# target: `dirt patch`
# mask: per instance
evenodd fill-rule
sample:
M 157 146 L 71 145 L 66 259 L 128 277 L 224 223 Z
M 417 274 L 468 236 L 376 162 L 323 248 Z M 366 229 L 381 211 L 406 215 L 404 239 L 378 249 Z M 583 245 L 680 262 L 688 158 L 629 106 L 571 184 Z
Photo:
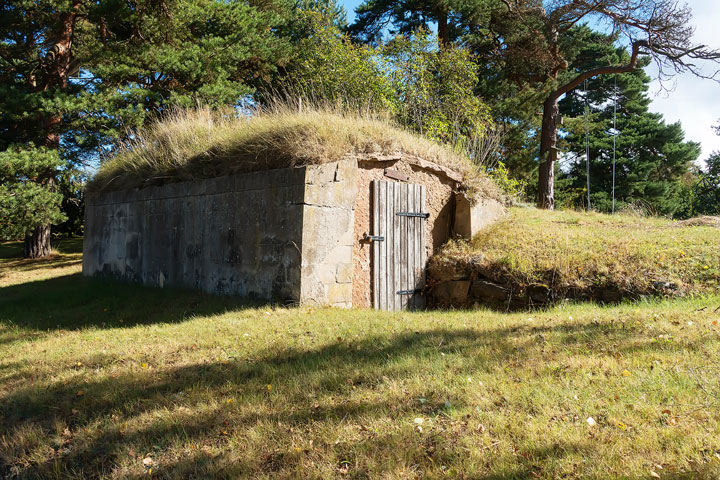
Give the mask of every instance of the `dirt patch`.
M 686 227 L 687 226 L 705 226 L 716 227 L 720 228 L 720 216 L 702 216 L 700 217 L 692 218 L 678 222 L 678 226 Z

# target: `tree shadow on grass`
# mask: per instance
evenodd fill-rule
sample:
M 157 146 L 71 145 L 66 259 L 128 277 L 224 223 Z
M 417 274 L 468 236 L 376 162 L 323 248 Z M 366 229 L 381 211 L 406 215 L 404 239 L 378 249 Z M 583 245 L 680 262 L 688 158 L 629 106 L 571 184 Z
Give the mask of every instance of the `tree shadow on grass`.
M 516 341 L 517 327 L 500 327 L 482 330 L 437 328 L 429 331 L 370 336 L 351 344 L 339 341 L 313 348 L 290 347 L 280 353 L 269 348 L 248 359 L 229 362 L 212 361 L 167 367 L 158 371 L 126 369 L 120 375 L 87 381 L 78 376 L 69 380 L 39 379 L 0 398 L 0 429 L 5 433 L 5 446 L 0 445 L 0 474 L 40 478 L 53 473 L 82 472 L 81 478 L 108 477 L 115 467 L 127 462 L 131 445 L 140 457 L 153 450 L 159 459 L 155 470 L 166 478 L 211 477 L 231 478 L 262 475 L 293 477 L 303 470 L 301 455 L 293 452 L 290 431 L 302 432 L 322 427 L 339 429 L 383 418 L 399 427 L 362 434 L 354 444 L 335 443 L 328 437 L 304 455 L 315 455 L 315 460 L 348 469 L 349 478 L 370 478 L 393 474 L 397 465 L 414 465 L 418 472 L 442 465 L 467 466 L 467 445 L 458 444 L 458 435 L 436 433 L 454 420 L 447 414 L 444 394 L 384 388 L 385 379 L 401 381 L 422 372 L 425 364 L 446 352 L 464 356 L 473 370 L 494 371 L 514 363 L 516 368 L 530 368 L 542 353 Z M 519 452 L 512 468 L 470 478 L 529 478 L 543 473 L 546 463 L 557 464 L 565 457 L 591 451 L 594 446 L 548 440 Z M 60 442 L 51 458 L 38 462 L 20 462 L 17 458 L 36 447 L 22 435 L 31 428 L 50 435 L 60 419 L 68 427 L 67 444 Z M 582 324 L 567 347 L 579 349 L 588 334 L 618 345 L 653 350 L 657 345 L 631 346 L 625 329 Z M 178 444 L 218 447 L 220 453 L 205 454 L 201 449 L 189 455 L 162 456 Z M 573 333 L 570 323 L 549 327 L 529 327 L 521 333 L 552 335 L 555 330 Z M 431 418 L 437 426 L 418 433 L 407 419 L 419 415 Z M 88 360 L 99 368 L 125 359 L 109 355 Z M 454 399 L 456 409 L 468 408 L 462 396 Z M 157 418 L 172 411 L 172 421 Z M 422 394 L 428 401 L 419 403 L 416 394 Z
M 75 330 L 87 328 L 113 328 L 160 323 L 177 323 L 195 315 L 211 315 L 240 308 L 260 307 L 263 303 L 240 298 L 210 295 L 195 290 L 150 288 L 113 279 L 84 277 L 79 273 L 49 279 L 24 283 L 0 288 L 0 321 L 16 328 L 0 329 L 0 344 L 36 338 L 54 330 Z

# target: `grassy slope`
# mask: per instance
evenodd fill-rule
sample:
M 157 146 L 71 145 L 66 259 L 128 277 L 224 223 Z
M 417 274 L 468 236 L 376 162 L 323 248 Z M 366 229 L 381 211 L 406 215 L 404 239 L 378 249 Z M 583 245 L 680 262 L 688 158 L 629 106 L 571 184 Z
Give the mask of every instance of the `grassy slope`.
M 227 299 L 186 292 L 154 290 L 91 279 L 40 262 L 29 276 L 6 279 L 0 290 L 0 477 L 57 478 L 185 478 L 189 477 L 402 478 L 647 477 L 653 473 L 669 478 L 717 478 L 720 474 L 720 317 L 720 297 L 611 307 L 584 305 L 559 307 L 539 314 L 505 314 L 486 311 L 466 312 L 384 313 L 362 310 L 252 308 Z M 58 261 L 75 260 L 75 254 L 59 254 Z M 0 267 L 6 273 L 8 259 Z
M 450 267 L 478 273 L 493 280 L 505 283 L 520 291 L 532 284 L 546 284 L 559 296 L 591 296 L 598 287 L 617 289 L 631 296 L 656 293 L 655 282 L 670 282 L 679 286 L 676 291 L 662 293 L 699 294 L 717 292 L 720 287 L 720 229 L 709 225 L 690 226 L 664 219 L 567 211 L 544 211 L 531 208 L 513 208 L 506 219 L 485 230 L 473 239 L 472 243 L 456 243 L 448 247 L 444 253 L 434 259 L 432 268 L 439 269 Z

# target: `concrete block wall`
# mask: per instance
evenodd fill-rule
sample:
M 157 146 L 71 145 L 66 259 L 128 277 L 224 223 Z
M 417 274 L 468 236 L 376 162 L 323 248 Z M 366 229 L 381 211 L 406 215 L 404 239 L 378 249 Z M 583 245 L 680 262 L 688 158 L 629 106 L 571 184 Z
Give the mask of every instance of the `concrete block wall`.
M 300 302 L 300 272 L 305 182 L 305 169 L 283 169 L 92 195 L 87 198 L 83 269 L 85 275 L 105 274 L 152 286 L 178 286 L 202 289 L 207 292 L 238 295 L 281 302 Z
M 474 204 L 471 203 L 464 193 L 455 193 L 455 220 L 453 228 L 455 235 L 466 239 L 470 239 L 476 234 L 486 227 L 492 224 L 505 215 L 506 211 L 505 206 L 496 200 L 487 198 L 480 199 Z

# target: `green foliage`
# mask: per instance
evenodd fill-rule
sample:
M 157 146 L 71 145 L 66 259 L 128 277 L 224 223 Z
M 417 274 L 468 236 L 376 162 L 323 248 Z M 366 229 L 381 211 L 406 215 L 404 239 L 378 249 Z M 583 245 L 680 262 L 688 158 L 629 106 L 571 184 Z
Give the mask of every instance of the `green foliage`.
M 92 2 L 39 1 L 2 2 L 0 21 L 0 151 L 7 151 L 12 145 L 33 143 L 52 149 L 67 167 L 65 173 L 97 160 L 98 152 L 109 148 L 130 129 L 140 126 L 174 106 L 193 106 L 200 103 L 217 107 L 237 104 L 254 91 L 254 86 L 288 61 L 290 53 L 290 38 L 296 28 L 296 7 L 287 0 L 256 2 L 204 0 L 140 0 L 131 3 L 109 0 Z M 55 194 L 41 193 L 37 186 L 25 184 L 20 191 L 13 191 L 14 199 L 30 197 L 33 191 L 39 195 L 36 204 L 48 206 L 46 214 L 34 208 L 35 215 L 18 212 L 11 219 L 19 222 L 14 231 L 26 231 L 26 225 L 40 219 L 56 221 L 61 217 L 49 214 L 57 203 Z M 75 224 L 80 213 L 82 197 L 65 179 L 56 178 L 58 169 L 48 169 L 40 175 L 49 182 L 64 185 L 59 191 L 66 194 L 63 204 Z M 18 174 L 31 178 L 39 166 L 25 164 Z M 317 9 L 325 6 L 341 15 L 334 2 L 311 2 Z M 6 209 L 11 201 L 4 199 Z
M 478 79 L 478 67 L 472 54 L 467 50 L 452 46 L 441 49 L 434 48 L 434 38 L 425 31 L 418 31 L 411 37 L 395 37 L 383 47 L 383 55 L 389 66 L 389 74 L 396 96 L 398 112 L 397 116 L 400 123 L 429 137 L 464 150 L 471 146 L 474 139 L 483 136 L 492 121 L 488 107 L 474 92 Z
M 527 183 L 521 179 L 519 179 L 512 177 L 509 170 L 503 162 L 498 162 L 495 166 L 486 170 L 488 175 L 501 190 L 509 197 L 515 199 L 524 199 L 527 187 Z
M 55 231 L 70 237 L 83 234 L 85 199 L 85 191 L 88 175 L 86 171 L 70 167 L 66 167 L 57 174 L 55 190 L 62 195 L 61 210 L 66 218 L 66 220 L 56 226 Z
M 297 55 L 292 63 L 269 90 L 279 91 L 285 97 L 309 99 L 313 105 L 328 105 L 364 111 L 380 112 L 406 128 L 430 138 L 449 145 L 474 157 L 477 140 L 482 138 L 492 122 L 488 107 L 474 92 L 478 79 L 478 67 L 470 51 L 452 46 L 440 50 L 435 47 L 435 38 L 426 31 L 419 31 L 410 37 L 395 37 L 386 44 L 375 47 L 352 43 L 349 38 L 315 12 L 305 13 L 312 34 L 298 43 Z
M 298 41 L 295 48 L 296 54 L 291 64 L 285 69 L 284 73 L 270 89 L 269 96 L 279 94 L 287 98 L 305 98 L 315 105 L 326 105 L 364 111 L 393 111 L 395 107 L 394 93 L 378 51 L 370 46 L 354 44 L 347 35 L 343 34 L 322 15 L 318 12 L 310 11 L 303 14 L 308 32 L 308 36 Z
M 697 181 L 693 187 L 691 193 L 690 202 L 692 210 L 690 215 L 720 215 L 720 152 L 714 151 L 706 161 L 706 167 L 699 172 Z
M 30 145 L 26 147 L 12 147 L 0 153 L 0 239 L 21 238 L 33 231 L 36 227 L 60 222 L 66 219 L 60 208 L 62 194 L 52 190 L 53 176 L 46 174 L 59 168 L 63 164 L 56 151 Z
M 566 207 L 586 207 L 586 190 L 585 131 L 589 127 L 591 207 L 602 212 L 610 212 L 612 207 L 613 122 L 615 99 L 617 97 L 616 176 L 616 210 L 640 204 L 646 212 L 683 218 L 689 215 L 689 190 L 692 183 L 692 167 L 700 152 L 699 144 L 686 141 L 680 123 L 666 124 L 660 114 L 649 112 L 650 99 L 647 94 L 651 78 L 640 69 L 629 73 L 594 78 L 568 94 L 560 103 L 561 114 L 565 116 L 564 135 L 559 145 L 567 161 L 559 175 L 568 179 L 557 185 L 558 195 Z M 575 47 L 580 53 L 571 67 L 584 70 L 612 61 L 619 62 L 627 61 L 628 53 L 622 48 L 609 47 L 603 36 L 584 27 L 573 32 L 580 45 Z M 585 116 L 586 102 L 589 107 L 589 117 Z M 647 65 L 649 59 L 643 59 L 640 65 Z

